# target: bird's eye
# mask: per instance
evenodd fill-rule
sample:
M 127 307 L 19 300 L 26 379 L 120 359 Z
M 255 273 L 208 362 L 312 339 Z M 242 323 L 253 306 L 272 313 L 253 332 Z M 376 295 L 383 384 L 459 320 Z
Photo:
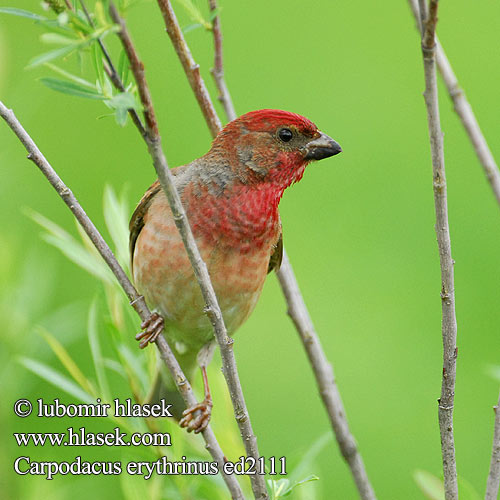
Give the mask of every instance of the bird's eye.
M 283 128 L 279 130 L 278 135 L 281 141 L 285 142 L 289 142 L 293 137 L 293 134 L 291 130 L 287 128 Z

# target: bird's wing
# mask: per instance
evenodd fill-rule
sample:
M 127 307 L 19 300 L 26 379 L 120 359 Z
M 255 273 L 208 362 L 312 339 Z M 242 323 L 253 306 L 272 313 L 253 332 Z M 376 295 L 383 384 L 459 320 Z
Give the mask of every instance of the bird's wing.
M 282 262 L 283 250 L 283 241 L 282 232 L 281 230 L 278 240 L 274 246 L 273 252 L 270 257 L 268 268 L 268 275 L 272 270 L 278 271 L 280 267 Z
M 133 270 L 133 260 L 136 241 L 145 223 L 144 218 L 155 196 L 162 189 L 159 182 L 157 179 L 148 189 L 139 202 L 131 218 L 129 225 L 130 236 L 129 239 L 129 245 L 131 264 L 131 270 Z
M 133 276 L 133 260 L 135 247 L 137 239 L 145 223 L 145 217 L 154 198 L 162 189 L 158 180 L 156 180 L 148 189 L 139 202 L 131 218 L 129 225 L 130 236 L 129 239 L 129 247 L 131 263 L 131 270 Z M 184 165 L 173 168 L 170 171 L 174 178 L 174 184 L 179 191 L 181 187 L 178 180 L 188 169 L 189 165 Z

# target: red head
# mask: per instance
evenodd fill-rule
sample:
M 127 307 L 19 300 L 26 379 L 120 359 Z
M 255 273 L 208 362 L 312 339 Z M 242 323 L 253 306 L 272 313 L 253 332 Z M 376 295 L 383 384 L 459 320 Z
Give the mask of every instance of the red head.
M 342 152 L 340 146 L 329 137 L 318 130 L 315 124 L 306 118 L 296 114 L 279 110 L 266 109 L 250 112 L 229 123 L 216 137 L 210 151 L 204 158 L 227 162 L 242 184 L 268 184 L 281 191 L 292 183 L 301 179 L 306 165 L 311 161 L 328 157 Z

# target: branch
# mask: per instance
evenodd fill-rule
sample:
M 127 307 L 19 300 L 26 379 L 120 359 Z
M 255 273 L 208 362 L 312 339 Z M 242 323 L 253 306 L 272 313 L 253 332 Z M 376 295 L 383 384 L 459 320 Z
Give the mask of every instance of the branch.
M 277 274 L 288 304 L 288 313 L 296 327 L 314 371 L 321 397 L 325 406 L 335 433 L 338 445 L 343 456 L 349 466 L 360 496 L 364 500 L 374 500 L 376 497 L 367 475 L 362 458 L 358 450 L 356 442 L 350 431 L 341 397 L 335 379 L 332 367 L 325 355 L 300 291 L 289 260 L 287 255 L 284 251 L 281 267 Z
M 500 205 L 500 171 L 481 129 L 470 104 L 468 101 L 464 92 L 460 87 L 458 81 L 444 50 L 436 36 L 436 56 L 437 66 L 448 91 L 450 97 L 454 104 L 454 108 L 460 119 L 467 133 L 485 173 L 492 190 L 497 201 Z M 420 10 L 416 0 L 408 0 L 418 26 L 421 31 Z
M 189 49 L 169 0 L 157 0 L 165 22 L 166 30 L 183 67 L 189 82 L 207 123 L 214 138 L 221 128 L 221 123 L 210 100 L 210 96 L 203 80 L 200 75 L 199 66 L 194 60 Z
M 117 279 L 127 296 L 131 305 L 144 322 L 151 318 L 151 313 L 146 304 L 143 296 L 138 293 L 117 261 L 111 250 L 74 195 L 57 174 L 12 112 L 0 100 L 0 115 L 5 121 L 22 143 L 28 152 L 28 158 L 36 164 L 72 212 Z M 162 358 L 165 362 L 185 402 L 188 407 L 195 405 L 197 402 L 189 382 L 184 375 L 167 342 L 162 335 L 158 335 L 156 344 Z M 244 496 L 236 479 L 233 475 L 227 475 L 223 474 L 225 459 L 224 455 L 211 428 L 207 427 L 202 433 L 206 443 L 206 448 L 217 463 L 233 499 L 244 500 Z
M 224 78 L 223 57 L 222 34 L 220 24 L 220 16 L 216 14 L 212 23 L 212 29 L 214 41 L 214 67 L 210 69 L 219 92 L 218 99 L 223 105 L 228 121 L 232 121 L 237 118 L 232 100 Z M 210 11 L 214 14 L 217 10 L 217 0 L 209 0 Z
M 455 311 L 453 265 L 448 218 L 446 182 L 443 147 L 443 135 L 441 129 L 438 103 L 437 84 L 435 61 L 436 46 L 435 41 L 435 32 L 437 21 L 438 0 L 430 0 L 429 13 L 424 24 L 422 39 L 422 49 L 425 77 L 425 89 L 424 96 L 427 112 L 432 159 L 433 173 L 433 184 L 436 220 L 435 226 L 439 250 L 441 273 L 442 332 L 443 346 L 443 370 L 441 394 L 438 408 L 442 455 L 445 495 L 446 500 L 458 499 L 457 477 L 453 429 L 453 413 L 457 350 L 456 346 L 457 330 Z
M 357 448 L 355 440 L 349 429 L 342 401 L 333 374 L 332 368 L 328 361 L 312 324 L 310 316 L 302 298 L 294 273 L 285 251 L 281 267 L 277 274 L 284 295 L 287 302 L 289 314 L 294 320 L 295 325 L 307 351 L 316 379 L 319 391 L 327 411 L 342 454 L 350 467 L 361 498 L 365 500 L 375 499 L 375 494 L 367 476 L 361 456 Z M 182 33 L 168 0 L 157 0 L 167 25 L 167 30 L 177 53 L 182 61 L 192 58 L 188 47 L 183 38 L 173 37 L 170 33 Z M 216 24 L 214 19 L 215 67 L 220 69 L 221 80 L 227 90 L 223 77 L 222 56 L 222 38 L 220 30 L 220 24 Z M 198 90 L 192 86 L 205 117 L 216 114 L 212 101 L 203 95 L 197 95 Z M 230 111 L 224 106 L 227 117 L 230 122 L 236 115 L 234 109 Z M 214 130 L 209 120 L 206 121 L 214 137 L 221 128 Z M 216 7 L 215 0 L 209 0 L 212 12 Z M 188 79 L 191 77 L 189 71 L 183 63 Z M 205 88 L 203 81 L 201 87 Z
M 144 65 L 140 60 L 128 32 L 124 21 L 119 15 L 113 3 L 109 3 L 111 19 L 121 28 L 118 34 L 129 60 L 138 88 L 145 115 L 148 148 L 154 164 L 161 186 L 165 193 L 172 211 L 173 217 L 182 239 L 206 304 L 206 312 L 214 328 L 215 336 L 221 352 L 223 372 L 227 383 L 236 418 L 247 454 L 258 460 L 260 456 L 258 451 L 256 438 L 252 428 L 237 370 L 233 349 L 233 340 L 228 336 L 220 308 L 206 266 L 201 257 L 181 201 L 173 181 L 173 177 L 168 167 L 162 147 L 148 85 L 144 73 Z M 253 492 L 257 499 L 267 499 L 268 495 L 264 477 L 258 474 L 250 475 Z
M 495 417 L 494 432 L 492 452 L 489 475 L 488 476 L 485 500 L 496 500 L 498 495 L 500 480 L 500 395 L 499 397 L 498 404 L 494 407 Z

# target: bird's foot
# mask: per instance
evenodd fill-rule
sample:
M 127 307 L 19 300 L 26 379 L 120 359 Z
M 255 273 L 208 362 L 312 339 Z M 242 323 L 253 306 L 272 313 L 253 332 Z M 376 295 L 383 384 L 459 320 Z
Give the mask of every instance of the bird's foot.
M 178 424 L 182 427 L 186 428 L 188 432 L 194 431 L 195 434 L 202 432 L 208 426 L 211 416 L 213 404 L 211 397 L 206 397 L 203 401 L 187 409 L 183 413 L 183 417 Z M 199 412 L 198 416 L 195 412 Z
M 162 317 L 157 313 L 153 312 L 149 318 L 145 321 L 141 323 L 141 327 L 142 331 L 137 334 L 135 338 L 140 341 L 139 348 L 143 349 L 150 343 L 154 343 L 159 335 L 160 335 L 164 328 L 164 321 Z

